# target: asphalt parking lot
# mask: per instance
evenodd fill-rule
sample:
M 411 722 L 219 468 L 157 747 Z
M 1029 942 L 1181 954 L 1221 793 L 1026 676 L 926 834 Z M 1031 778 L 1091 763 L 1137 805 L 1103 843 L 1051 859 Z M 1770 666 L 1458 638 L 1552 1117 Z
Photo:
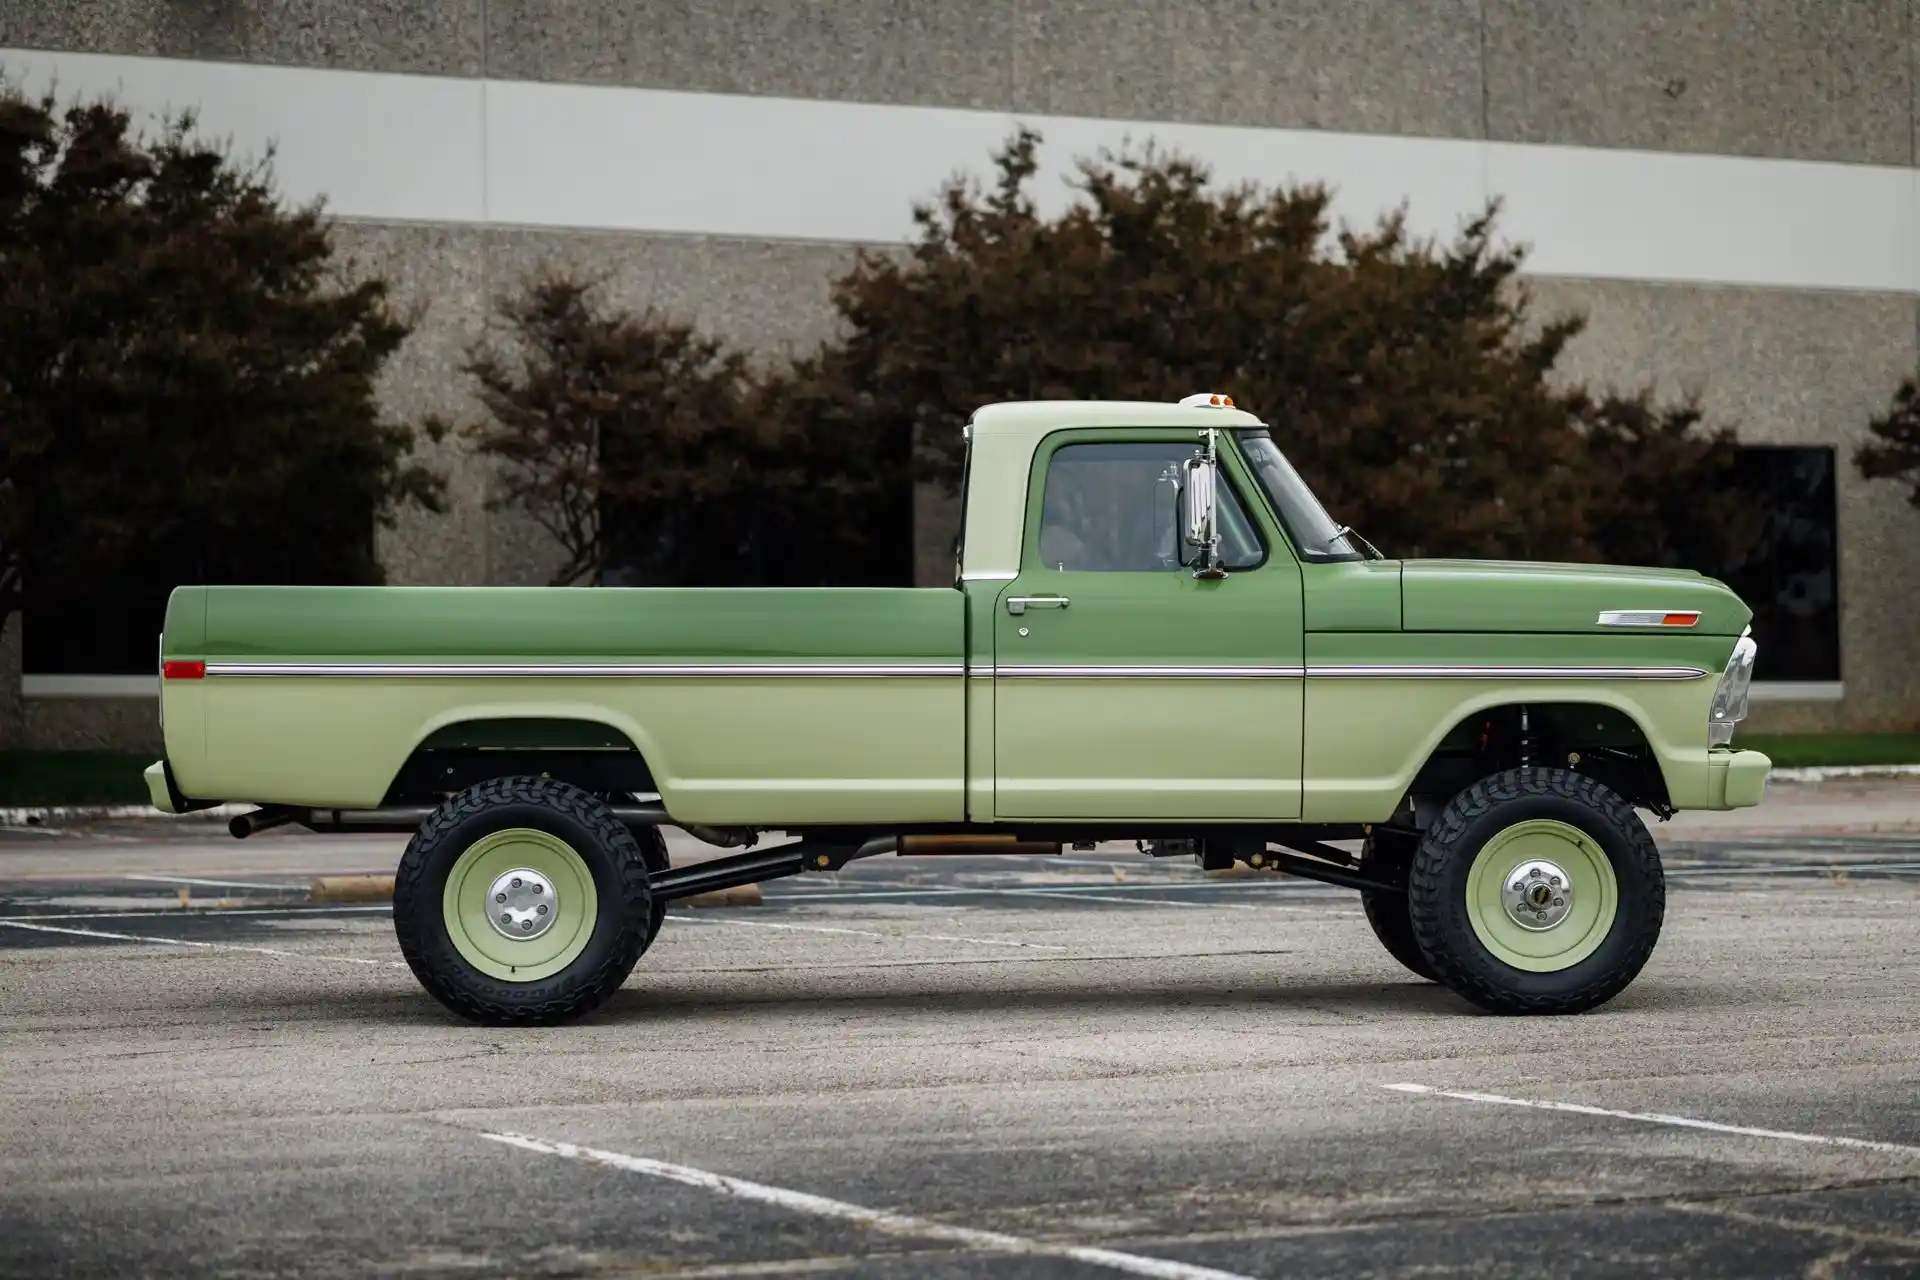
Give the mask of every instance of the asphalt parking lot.
M 1104 851 L 1056 859 L 878 860 L 769 885 L 761 906 L 677 911 L 623 992 L 585 1023 L 508 1032 L 457 1023 L 421 992 L 401 962 L 383 905 L 305 902 L 308 873 L 391 869 L 399 842 L 280 834 L 238 844 L 200 828 L 139 826 L 0 832 L 0 1273 L 12 1275 L 877 1277 L 1435 1275 L 1920 1275 L 1920 824 L 1870 822 L 1749 830 L 1704 826 L 1661 833 L 1671 881 L 1667 930 L 1650 966 L 1624 996 L 1593 1015 L 1557 1020 L 1495 1019 L 1400 970 L 1371 937 L 1352 893 L 1291 880 L 1226 878 Z

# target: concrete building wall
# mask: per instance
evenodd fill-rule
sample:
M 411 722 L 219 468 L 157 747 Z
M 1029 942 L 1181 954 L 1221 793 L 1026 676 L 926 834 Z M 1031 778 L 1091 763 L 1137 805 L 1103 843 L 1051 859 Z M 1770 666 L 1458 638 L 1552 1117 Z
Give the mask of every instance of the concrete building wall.
M 1198 153 L 1227 178 L 1332 180 L 1344 215 L 1366 219 L 1405 200 L 1416 228 L 1444 234 L 1489 195 L 1506 200 L 1508 232 L 1534 245 L 1532 285 L 1544 307 L 1591 314 L 1565 373 L 1594 382 L 1700 392 L 1710 413 L 1754 442 L 1838 445 L 1843 685 L 1763 705 L 1757 725 L 1910 729 L 1920 723 L 1912 637 L 1920 628 L 1920 520 L 1894 485 L 1861 482 L 1847 457 L 1901 375 L 1920 363 L 1920 202 L 1915 165 L 1915 0 L 1431 0 L 787 0 L 12 0 L 0 9 L 0 72 L 70 92 L 110 89 L 143 110 L 193 105 L 242 151 L 276 139 L 283 187 L 294 197 L 325 193 L 340 219 L 342 252 L 421 309 L 417 330 L 381 388 L 396 418 L 471 411 L 460 358 L 486 327 L 489 298 L 544 261 L 591 265 L 623 302 L 678 311 L 777 359 L 831 332 L 827 287 L 859 244 L 899 243 L 911 233 L 906 210 L 958 167 L 979 171 L 1016 118 L 1041 124 L 1053 176 L 1093 148 L 1151 136 Z M 486 470 L 448 444 L 452 513 L 407 517 L 379 543 L 395 582 L 541 582 L 556 557 L 524 517 L 489 510 Z M 0 697 L 0 728 L 33 745 L 151 744 L 151 703 L 124 682 Z M 947 572 L 952 504 L 924 494 L 917 560 L 929 581 Z

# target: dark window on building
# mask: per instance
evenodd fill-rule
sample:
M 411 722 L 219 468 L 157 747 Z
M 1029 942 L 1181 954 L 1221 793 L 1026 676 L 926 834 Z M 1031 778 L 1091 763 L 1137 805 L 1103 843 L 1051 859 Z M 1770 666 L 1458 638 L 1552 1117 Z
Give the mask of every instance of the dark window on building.
M 1835 452 L 1831 447 L 1743 447 L 1740 462 L 1742 488 L 1765 502 L 1766 519 L 1761 536 L 1747 554 L 1716 570 L 1702 566 L 1733 588 L 1754 611 L 1752 630 L 1758 649 L 1755 672 L 1756 681 L 1836 681 L 1840 680 Z
M 138 548 L 111 564 L 76 555 L 63 571 L 26 580 L 23 607 L 17 623 L 22 627 L 22 672 L 27 675 L 155 675 L 167 602 L 176 584 L 340 585 L 378 582 L 373 515 L 321 494 L 318 510 L 302 511 L 280 502 L 264 508 L 257 518 L 223 529 L 191 528 Z
M 153 675 L 157 671 L 159 639 L 170 585 L 159 590 L 132 584 L 112 583 L 91 591 L 29 591 L 18 625 L 22 625 L 22 671 L 28 675 Z

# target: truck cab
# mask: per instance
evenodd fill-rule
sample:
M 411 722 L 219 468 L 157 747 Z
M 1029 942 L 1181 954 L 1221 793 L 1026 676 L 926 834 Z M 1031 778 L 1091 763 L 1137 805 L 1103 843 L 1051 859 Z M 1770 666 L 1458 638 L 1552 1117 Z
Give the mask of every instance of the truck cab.
M 1228 403 L 1192 405 L 1029 403 L 984 407 L 970 422 L 958 584 L 967 595 L 971 814 L 984 821 L 1125 818 L 1224 821 L 1384 822 L 1421 803 L 1442 803 L 1472 771 L 1501 762 L 1566 764 L 1570 754 L 1650 811 L 1757 804 L 1768 766 L 1758 753 L 1734 751 L 1711 730 L 1744 715 L 1745 675 L 1751 672 L 1750 610 L 1726 587 L 1692 572 L 1595 566 L 1385 559 L 1326 512 L 1263 422 Z M 1723 699 L 1714 680 L 1733 663 Z

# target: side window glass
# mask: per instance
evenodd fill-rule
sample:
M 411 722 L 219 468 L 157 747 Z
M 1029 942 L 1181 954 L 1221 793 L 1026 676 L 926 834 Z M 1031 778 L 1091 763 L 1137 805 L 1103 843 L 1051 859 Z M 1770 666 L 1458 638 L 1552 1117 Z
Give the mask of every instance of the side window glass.
M 1173 572 L 1192 565 L 1196 549 L 1183 544 L 1179 526 L 1179 498 L 1183 461 L 1198 454 L 1198 446 L 1175 442 L 1074 444 L 1055 451 L 1049 464 L 1041 511 L 1040 558 L 1049 568 L 1089 572 Z M 1228 569 L 1249 568 L 1261 562 L 1265 551 L 1250 518 L 1229 484 L 1217 491 L 1222 560 Z

